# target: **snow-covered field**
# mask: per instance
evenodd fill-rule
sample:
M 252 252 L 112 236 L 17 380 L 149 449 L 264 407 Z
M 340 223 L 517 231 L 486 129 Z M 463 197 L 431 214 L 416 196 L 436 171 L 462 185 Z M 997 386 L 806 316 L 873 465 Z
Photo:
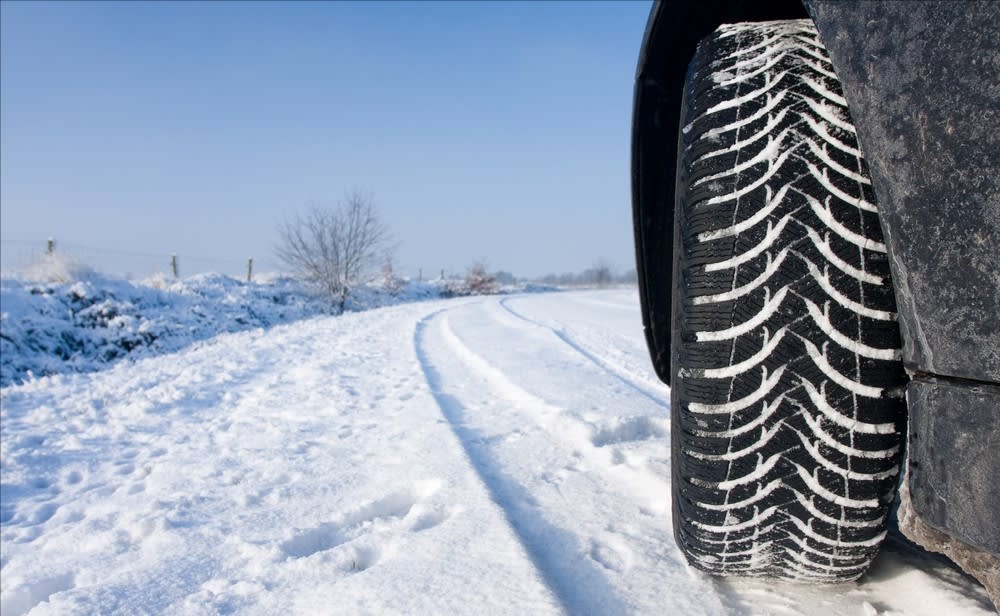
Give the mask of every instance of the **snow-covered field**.
M 892 539 L 862 583 L 825 587 L 707 578 L 688 568 L 672 539 L 669 504 L 668 391 L 652 374 L 642 336 L 636 291 L 612 290 L 420 302 L 221 335 L 170 354 L 117 364 L 101 372 L 46 377 L 2 389 L 2 425 L 2 606 L 2 615 L 33 614 L 397 613 L 750 614 L 990 614 L 992 609 L 984 590 L 944 562 Z

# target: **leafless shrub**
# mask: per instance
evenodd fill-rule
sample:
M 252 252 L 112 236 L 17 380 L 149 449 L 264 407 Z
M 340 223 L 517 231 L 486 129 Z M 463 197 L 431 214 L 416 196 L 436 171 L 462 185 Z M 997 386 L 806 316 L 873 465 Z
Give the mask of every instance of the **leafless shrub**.
M 361 282 L 388 249 L 388 229 L 379 216 L 371 197 L 355 192 L 349 194 L 336 209 L 313 208 L 307 213 L 285 221 L 279 228 L 279 243 L 276 249 L 277 256 L 296 274 L 321 288 L 332 304 L 342 312 L 351 287 Z

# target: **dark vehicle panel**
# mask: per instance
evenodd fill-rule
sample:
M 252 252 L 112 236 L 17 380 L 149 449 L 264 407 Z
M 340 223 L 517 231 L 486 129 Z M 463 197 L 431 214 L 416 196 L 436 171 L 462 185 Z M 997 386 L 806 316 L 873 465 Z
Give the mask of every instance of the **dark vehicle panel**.
M 891 257 L 907 368 L 913 372 L 1000 383 L 1000 154 L 1000 39 L 997 35 L 1000 7 L 994 2 L 924 2 L 902 3 L 809 1 L 809 10 L 838 72 L 871 173 Z

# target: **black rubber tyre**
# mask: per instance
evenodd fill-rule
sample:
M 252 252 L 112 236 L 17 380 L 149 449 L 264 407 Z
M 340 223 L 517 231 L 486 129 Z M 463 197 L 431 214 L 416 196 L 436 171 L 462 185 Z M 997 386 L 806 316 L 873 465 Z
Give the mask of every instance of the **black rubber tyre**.
M 811 22 L 804 20 L 724 26 L 701 42 L 688 72 L 679 157 L 674 274 L 672 364 L 674 527 L 677 540 L 692 566 L 711 573 L 829 581 L 855 580 L 868 568 L 884 536 L 887 515 L 897 482 L 905 417 L 904 383 L 892 285 L 872 188 L 838 81 Z

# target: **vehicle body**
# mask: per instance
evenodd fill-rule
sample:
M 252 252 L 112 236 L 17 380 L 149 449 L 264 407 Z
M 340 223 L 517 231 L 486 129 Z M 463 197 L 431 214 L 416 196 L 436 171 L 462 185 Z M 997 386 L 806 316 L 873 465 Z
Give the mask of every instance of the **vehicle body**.
M 883 2 L 706 0 L 656 3 L 651 14 L 637 70 L 632 147 L 633 208 L 641 303 L 647 341 L 657 375 L 669 385 L 678 372 L 670 341 L 676 337 L 671 288 L 681 283 L 674 270 L 678 249 L 673 229 L 679 177 L 669 172 L 678 166 L 685 75 L 698 43 L 722 24 L 811 18 L 839 79 L 871 174 L 891 271 L 906 374 L 906 457 L 900 484 L 899 527 L 906 536 L 932 550 L 943 552 L 984 583 L 1000 606 L 1000 492 L 994 479 L 1000 476 L 1000 140 L 996 134 L 1000 115 L 1000 5 L 990 2 Z

